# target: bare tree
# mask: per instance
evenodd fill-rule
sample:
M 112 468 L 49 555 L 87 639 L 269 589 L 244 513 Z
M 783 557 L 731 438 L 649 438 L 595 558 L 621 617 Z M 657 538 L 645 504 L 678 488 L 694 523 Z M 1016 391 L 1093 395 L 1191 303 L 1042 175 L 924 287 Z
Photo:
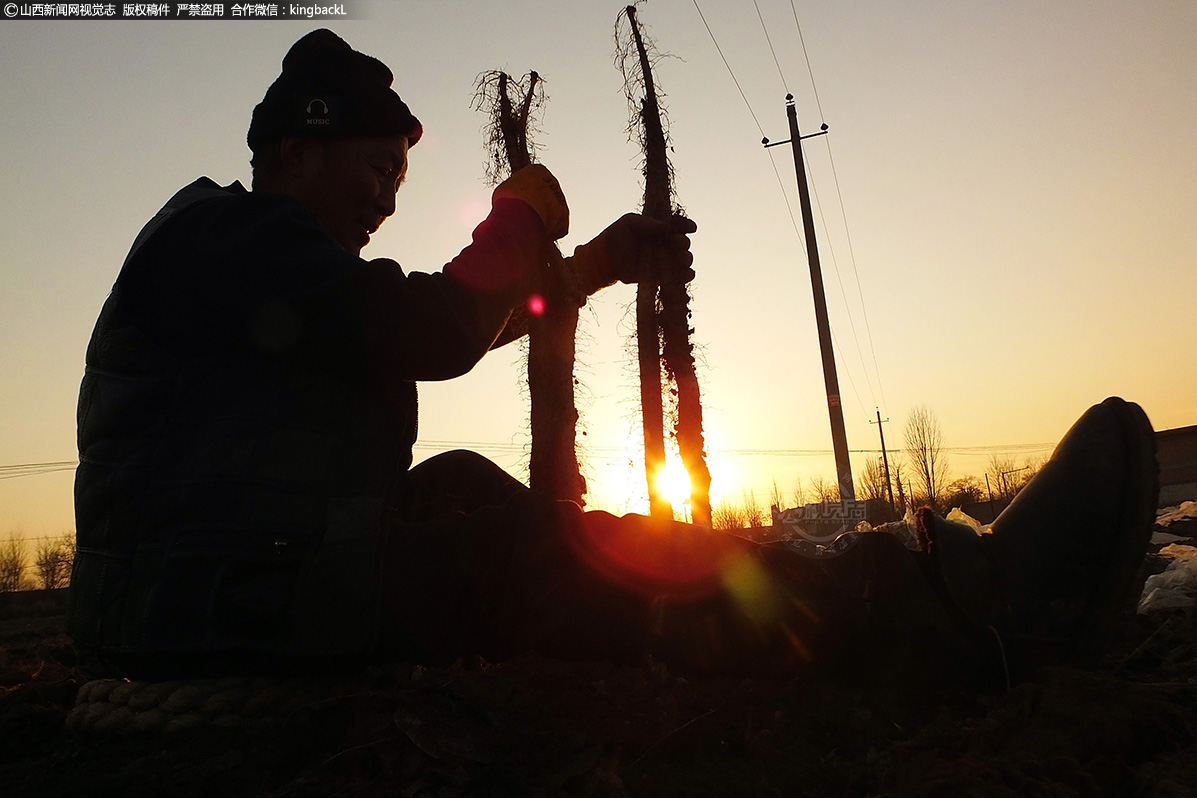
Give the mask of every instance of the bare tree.
M 947 459 L 943 450 L 942 433 L 938 420 L 932 411 L 926 405 L 920 405 L 909 413 L 904 432 L 907 458 L 925 495 L 925 500 L 935 511 L 940 509 L 940 498 L 944 491 L 947 473 Z
M 743 509 L 743 514 L 746 528 L 759 528 L 768 525 L 771 521 L 771 515 L 766 512 L 760 505 L 753 490 L 744 491 L 743 498 L 744 502 Z
M 1017 476 L 1019 470 L 1012 455 L 996 453 L 991 453 L 986 469 L 986 475 L 989 481 L 989 488 L 996 499 L 1002 500 L 1011 498 L 1015 492 L 1014 487 L 1015 481 L 1013 477 Z
M 795 481 L 794 494 L 794 507 L 800 507 L 806 504 L 806 493 L 801 476 L 797 476 Z
M 995 499 L 1010 500 L 1034 477 L 1046 462 L 1042 457 L 1029 457 L 1023 460 L 1023 466 L 1018 466 L 1013 455 L 993 453 L 990 457 L 986 470 L 986 474 Z
M 888 496 L 885 474 L 884 464 L 881 457 L 866 459 L 864 468 L 860 475 L 858 485 L 859 494 L 858 498 L 865 500 L 876 499 L 887 500 Z
M 1036 476 L 1039 472 L 1047 463 L 1047 456 L 1037 456 L 1035 457 L 1027 457 L 1024 461 L 1024 470 L 1021 472 L 1018 489 L 1020 490 Z
M 776 507 L 780 510 L 785 508 L 785 499 L 775 477 L 771 482 L 770 499 L 771 505 Z
M 44 541 L 38 545 L 34 563 L 38 580 L 42 588 L 47 590 L 66 587 L 69 583 L 75 552 L 75 544 L 72 536 L 64 536 L 57 539 Z
M 747 527 L 745 516 L 743 508 L 732 505 L 728 500 L 722 500 L 713 508 L 712 517 L 712 528 L 719 530 L 738 530 Z
M 21 590 L 25 587 L 24 573 L 27 566 L 24 540 L 18 537 L 10 537 L 6 544 L 0 545 L 0 592 L 13 592 Z
M 840 496 L 838 484 L 834 481 L 826 479 L 821 475 L 809 481 L 814 495 L 815 502 L 826 503 L 838 503 L 840 500 Z

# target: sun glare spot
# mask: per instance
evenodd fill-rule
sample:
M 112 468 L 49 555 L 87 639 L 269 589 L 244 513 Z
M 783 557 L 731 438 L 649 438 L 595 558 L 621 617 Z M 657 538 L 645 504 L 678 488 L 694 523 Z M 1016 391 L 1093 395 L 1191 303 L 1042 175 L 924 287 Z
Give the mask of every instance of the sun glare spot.
M 539 316 L 543 314 L 545 309 L 545 303 L 542 297 L 538 295 L 533 295 L 528 301 L 528 311 L 534 315 Z
M 688 506 L 691 500 L 691 484 L 689 476 L 680 458 L 670 452 L 667 456 L 665 468 L 658 474 L 657 481 L 658 488 L 661 492 L 670 502 L 676 516 L 688 519 Z

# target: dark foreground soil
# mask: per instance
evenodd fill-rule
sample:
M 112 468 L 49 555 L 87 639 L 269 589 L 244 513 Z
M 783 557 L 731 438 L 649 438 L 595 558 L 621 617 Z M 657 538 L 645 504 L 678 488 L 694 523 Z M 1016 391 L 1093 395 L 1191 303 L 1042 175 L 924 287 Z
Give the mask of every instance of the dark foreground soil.
M 80 669 L 59 615 L 0 619 L 0 796 L 23 796 L 463 796 L 608 795 L 693 796 L 1197 796 L 1197 620 L 1189 610 L 1135 618 L 1097 667 L 1041 669 L 1013 687 L 980 692 L 949 687 L 933 692 L 883 682 L 847 685 L 832 678 L 796 682 L 681 678 L 660 665 L 617 667 L 601 663 L 571 664 L 530 656 L 497 665 L 471 663 L 438 670 L 402 665 L 379 670 L 265 726 L 127 736 L 71 733 L 64 722 L 88 673 Z

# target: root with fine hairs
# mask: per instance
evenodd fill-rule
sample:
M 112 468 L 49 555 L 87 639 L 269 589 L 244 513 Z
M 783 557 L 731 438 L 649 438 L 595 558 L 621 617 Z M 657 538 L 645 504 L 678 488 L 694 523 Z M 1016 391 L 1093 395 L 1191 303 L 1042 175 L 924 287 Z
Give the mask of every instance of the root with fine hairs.
M 694 524 L 711 526 L 710 473 L 706 460 L 700 394 L 691 339 L 689 296 L 685 281 L 653 264 L 638 285 L 636 306 L 638 353 L 645 447 L 645 464 L 652 516 L 672 517 L 672 507 L 654 480 L 664 467 L 665 455 L 662 367 L 674 387 L 668 392 L 676 398 L 675 440 L 691 483 L 691 513 Z M 670 148 L 665 116 L 653 78 L 652 65 L 661 58 L 644 35 L 633 5 L 629 5 L 618 15 L 616 30 L 616 63 L 622 74 L 631 117 L 629 136 L 634 135 L 643 152 L 644 197 L 643 214 L 665 222 L 682 211 L 675 201 L 673 168 L 667 155 Z
M 533 490 L 583 505 L 586 486 L 576 455 L 577 412 L 574 391 L 575 339 L 579 308 L 586 300 L 570 290 L 563 266 L 563 257 L 555 244 L 548 241 L 542 254 L 543 264 L 538 271 L 533 297 L 540 300 L 535 311 L 525 308 L 516 309 L 500 340 L 518 337 L 525 329 L 528 334 L 528 381 L 531 404 L 531 448 L 528 479 Z M 486 130 L 489 159 L 487 173 L 493 184 L 533 162 L 536 151 L 529 134 L 544 103 L 543 82 L 534 70 L 522 82 L 499 70 L 481 74 L 476 85 L 474 107 L 491 115 Z

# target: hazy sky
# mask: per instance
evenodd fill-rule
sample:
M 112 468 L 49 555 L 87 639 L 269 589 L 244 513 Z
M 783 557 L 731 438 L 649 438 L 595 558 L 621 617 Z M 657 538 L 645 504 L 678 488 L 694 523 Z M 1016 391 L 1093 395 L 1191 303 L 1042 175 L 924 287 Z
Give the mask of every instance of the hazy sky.
M 736 499 L 749 488 L 766 503 L 772 479 L 784 490 L 834 473 L 809 282 L 801 237 L 792 158 L 787 147 L 761 148 L 760 137 L 787 138 L 784 95 L 793 92 L 804 133 L 828 123 L 830 134 L 807 145 L 831 318 L 837 341 L 849 447 L 878 449 L 875 408 L 886 418 L 887 445 L 897 447 L 910 408 L 927 404 L 940 419 L 954 474 L 982 474 L 992 448 L 1055 442 L 1085 407 L 1115 393 L 1142 404 L 1158 430 L 1197 423 L 1197 375 L 1190 304 L 1197 238 L 1197 5 L 1190 1 L 954 0 L 700 0 L 699 5 L 748 102 L 744 102 L 692 0 L 651 0 L 639 12 L 663 52 L 656 78 L 668 97 L 679 200 L 697 222 L 693 322 L 703 353 L 704 402 L 715 493 Z M 247 123 L 291 43 L 320 24 L 300 22 L 0 22 L 0 466 L 74 460 L 74 406 L 86 344 L 97 313 L 138 230 L 175 190 L 200 175 L 249 184 Z M 626 139 L 627 112 L 612 42 L 619 2 L 407 0 L 370 4 L 369 18 L 330 25 L 352 45 L 392 66 L 399 92 L 426 126 L 395 214 L 363 254 L 395 258 L 409 270 L 435 271 L 464 245 L 487 206 L 481 114 L 471 108 L 475 78 L 486 69 L 536 70 L 548 80 L 541 159 L 559 177 L 574 211 L 568 250 L 639 204 L 638 152 Z M 633 359 L 627 352 L 633 289 L 618 286 L 583 310 L 580 373 L 587 389 L 583 413 L 592 502 L 615 511 L 643 509 Z M 528 439 L 520 354 L 514 348 L 493 354 L 467 378 L 421 388 L 421 440 L 416 459 L 464 444 L 522 475 Z M 17 529 L 31 537 L 71 529 L 71 470 L 0 480 L 0 536 Z

